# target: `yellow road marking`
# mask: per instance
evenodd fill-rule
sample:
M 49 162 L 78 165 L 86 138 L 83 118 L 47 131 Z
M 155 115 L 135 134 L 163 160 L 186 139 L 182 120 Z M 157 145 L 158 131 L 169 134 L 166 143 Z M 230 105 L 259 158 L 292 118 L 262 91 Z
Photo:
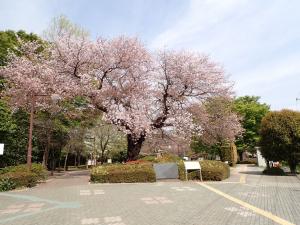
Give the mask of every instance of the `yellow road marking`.
M 240 181 L 238 182 L 245 184 L 246 182 L 246 175 L 244 174 L 240 176 Z
M 279 217 L 269 212 L 256 207 L 252 205 L 234 197 L 210 186 L 203 183 L 198 182 L 196 183 L 207 189 L 221 196 L 244 207 L 249 209 L 256 213 L 261 215 L 279 224 L 284 225 L 296 225 Z

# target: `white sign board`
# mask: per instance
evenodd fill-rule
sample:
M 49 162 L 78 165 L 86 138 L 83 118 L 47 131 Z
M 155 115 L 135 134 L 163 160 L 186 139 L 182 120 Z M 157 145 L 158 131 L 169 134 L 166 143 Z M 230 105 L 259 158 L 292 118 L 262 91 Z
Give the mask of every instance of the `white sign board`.
M 96 165 L 96 161 L 94 160 L 89 159 L 87 165 L 89 166 L 91 166 L 94 165 L 92 166 Z
M 201 167 L 199 161 L 184 161 L 185 168 L 186 172 L 185 175 L 186 173 L 186 180 L 188 180 L 188 170 L 198 170 L 199 172 L 201 182 L 202 180 Z
M 260 150 L 257 146 L 256 151 L 257 149 L 257 158 L 258 166 L 261 167 L 266 167 L 267 165 L 266 166 L 266 161 L 261 154 Z
M 185 169 L 188 170 L 200 170 L 201 168 L 200 163 L 197 161 L 184 161 Z
M 0 142 L 0 155 L 3 155 L 4 153 L 4 144 L 1 144 Z

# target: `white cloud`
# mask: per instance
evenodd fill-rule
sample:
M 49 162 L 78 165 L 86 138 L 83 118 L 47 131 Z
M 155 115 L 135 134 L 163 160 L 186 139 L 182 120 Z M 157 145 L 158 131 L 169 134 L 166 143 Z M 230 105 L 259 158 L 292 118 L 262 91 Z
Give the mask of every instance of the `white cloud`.
M 217 24 L 228 16 L 228 14 L 233 13 L 236 8 L 240 5 L 246 1 L 240 0 L 241 1 L 231 0 L 218 1 L 216 0 L 204 0 L 206 1 L 191 0 L 190 5 L 188 11 L 184 14 L 183 18 L 178 18 L 178 21 L 175 22 L 174 25 L 156 37 L 151 44 L 151 47 L 154 48 L 165 46 L 173 47 L 174 45 L 179 44 L 188 40 L 191 36 L 198 35 L 201 31 L 205 32 L 208 27 L 212 27 Z
M 66 0 L 62 1 L 58 0 L 50 0 L 52 1 L 44 0 L 1 0 L 0 15 L 0 29 L 3 30 L 11 29 L 12 30 L 25 30 L 28 32 L 33 32 L 39 34 L 41 34 L 47 27 L 52 18 L 62 13 L 63 8 L 68 4 L 70 4 L 70 0 Z
M 266 84 L 275 83 L 284 79 L 289 79 L 292 77 L 296 78 L 299 76 L 300 68 L 300 54 L 294 54 L 284 59 L 276 60 L 277 61 L 272 61 L 261 66 L 248 71 L 241 72 L 240 75 L 239 81 L 237 85 L 237 90 L 243 90 L 250 86 L 254 86 L 258 84 L 264 85 L 267 90 L 268 86 L 265 86 Z
M 247 94 L 262 95 L 262 99 L 268 99 L 268 103 L 278 108 L 289 107 L 291 104 L 284 101 L 284 99 L 294 99 L 294 95 L 295 91 L 287 89 L 284 83 L 289 79 L 293 79 L 300 84 L 300 77 L 296 75 L 300 72 L 300 49 L 299 45 L 300 33 L 298 26 L 300 19 L 298 11 L 299 6 L 299 2 L 295 1 L 287 2 L 283 0 L 262 1 L 258 0 L 227 0 L 219 1 L 215 0 L 199 1 L 190 1 L 190 6 L 183 17 L 174 22 L 174 24 L 155 38 L 151 45 L 152 48 L 158 48 L 164 46 L 177 49 L 186 48 L 193 50 L 204 52 L 211 55 L 214 59 L 222 63 L 227 71 L 236 84 L 236 89 L 238 94 Z M 278 101 L 277 90 L 279 89 L 284 93 L 285 97 Z

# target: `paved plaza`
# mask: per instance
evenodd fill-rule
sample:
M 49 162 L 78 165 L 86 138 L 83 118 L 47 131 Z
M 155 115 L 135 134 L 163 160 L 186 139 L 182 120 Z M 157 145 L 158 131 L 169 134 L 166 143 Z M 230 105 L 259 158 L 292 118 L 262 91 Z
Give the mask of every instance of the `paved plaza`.
M 282 177 L 261 175 L 261 169 L 250 165 L 240 165 L 232 170 L 232 177 L 222 182 L 191 182 L 170 181 L 142 184 L 89 184 L 88 172 L 75 172 L 52 179 L 34 188 L 0 193 L 0 224 L 11 225 L 199 225 L 226 224 L 230 225 L 253 224 L 267 225 L 272 224 L 300 224 L 300 181 L 297 177 L 289 176 Z

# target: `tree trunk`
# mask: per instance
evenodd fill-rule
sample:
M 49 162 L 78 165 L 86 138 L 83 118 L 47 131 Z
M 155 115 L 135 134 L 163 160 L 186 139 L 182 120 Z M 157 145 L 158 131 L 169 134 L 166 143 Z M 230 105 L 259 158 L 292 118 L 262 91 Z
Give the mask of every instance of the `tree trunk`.
M 48 161 L 49 155 L 49 150 L 50 146 L 51 138 L 50 134 L 47 134 L 47 142 L 45 150 L 43 156 L 43 160 L 42 165 L 45 167 L 43 168 L 47 168 Z
M 295 159 L 292 159 L 288 160 L 288 165 L 289 163 L 290 170 L 292 174 L 296 174 L 296 171 L 297 163 Z
M 141 135 L 140 137 L 136 138 L 133 137 L 132 134 L 127 134 L 127 145 L 128 143 L 127 152 L 127 161 L 137 160 L 139 154 L 141 150 L 143 142 L 145 141 L 145 135 Z
M 50 168 L 51 166 L 51 176 L 55 175 L 54 174 L 54 172 L 56 164 L 55 157 L 55 153 L 53 149 L 51 151 Z
M 32 162 L 32 147 L 33 125 L 34 116 L 35 100 L 35 96 L 32 96 L 31 102 L 30 115 L 29 132 L 28 143 L 27 160 L 27 165 L 29 169 L 30 170 L 31 170 Z
M 64 166 L 64 171 L 67 171 L 67 166 L 68 154 L 70 153 L 67 153 L 65 157 Z
M 78 158 L 78 162 L 77 167 L 79 167 L 81 163 L 81 154 L 79 152 Z
M 105 150 L 101 149 L 101 154 L 100 163 L 101 165 L 104 164 L 104 151 Z

